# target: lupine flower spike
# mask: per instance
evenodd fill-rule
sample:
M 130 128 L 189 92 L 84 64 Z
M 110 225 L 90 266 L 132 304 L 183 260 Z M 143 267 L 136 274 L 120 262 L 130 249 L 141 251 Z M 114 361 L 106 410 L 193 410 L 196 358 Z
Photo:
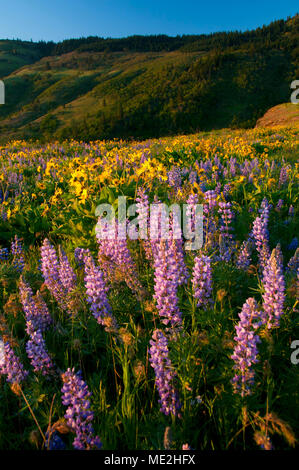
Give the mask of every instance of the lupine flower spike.
M 94 436 L 94 432 L 92 424 L 94 416 L 93 412 L 90 409 L 90 400 L 91 394 L 85 382 L 83 381 L 81 371 L 75 372 L 74 368 L 72 369 L 68 369 L 62 376 L 63 384 L 62 391 L 62 401 L 63 405 L 67 406 L 67 410 L 65 416 L 68 426 L 75 432 L 76 436 L 73 442 L 74 449 L 82 450 L 101 449 L 102 444 L 98 436 Z
M 172 367 L 172 365 L 169 356 L 168 341 L 163 332 L 159 330 L 155 330 L 150 341 L 151 346 L 149 350 L 150 356 L 150 361 L 151 365 L 154 369 L 156 378 L 155 381 L 160 397 L 159 402 L 161 406 L 160 411 L 167 415 L 171 414 L 175 416 L 179 416 L 179 411 L 181 407 L 177 391 L 175 388 L 175 380 L 176 374 Z

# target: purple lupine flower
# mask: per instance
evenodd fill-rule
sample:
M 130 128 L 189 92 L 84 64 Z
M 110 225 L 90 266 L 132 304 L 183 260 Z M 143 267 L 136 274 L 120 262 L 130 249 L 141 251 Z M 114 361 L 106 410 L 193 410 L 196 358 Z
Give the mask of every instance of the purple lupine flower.
M 16 270 L 20 272 L 22 272 L 24 268 L 25 264 L 24 253 L 22 244 L 21 239 L 20 240 L 16 234 L 11 244 L 11 252 L 13 256 L 13 261 L 12 263 Z
M 232 157 L 231 157 L 228 163 L 229 164 L 228 168 L 229 172 L 233 178 L 236 174 L 236 170 L 237 162 L 236 158 Z
M 197 306 L 201 308 L 206 309 L 213 305 L 213 301 L 211 297 L 212 293 L 212 281 L 211 262 L 211 258 L 204 255 L 195 257 L 193 270 L 192 283 L 194 295 L 194 298 L 197 299 Z
M 148 195 L 146 194 L 146 190 L 142 188 L 138 188 L 136 200 L 136 211 L 138 215 L 139 237 L 142 241 L 146 257 L 146 259 L 150 261 L 152 258 L 151 244 L 148 239 L 149 215 L 149 207 L 150 207 Z
M 278 183 L 278 187 L 279 187 L 285 184 L 288 180 L 288 176 L 287 172 L 288 166 L 283 166 L 280 171 L 279 181 Z
M 196 171 L 192 170 L 191 170 L 189 174 L 188 181 L 189 179 L 189 183 L 193 185 L 193 184 L 197 182 L 197 175 Z
M 138 215 L 139 234 L 139 238 L 143 239 L 147 239 L 148 237 L 148 230 L 149 208 L 149 199 L 145 189 L 141 188 L 138 188 L 136 200 L 136 211 Z
M 108 289 L 105 282 L 102 270 L 97 266 L 96 266 L 90 253 L 84 257 L 84 262 L 85 278 L 84 278 L 87 295 L 88 295 L 87 300 L 91 306 L 90 308 L 93 315 L 97 320 L 98 323 L 106 327 L 106 330 L 109 331 L 117 328 L 117 323 L 114 317 L 113 317 L 111 309 L 107 296 Z
M 26 379 L 29 373 L 24 369 L 23 365 L 20 360 L 16 355 L 14 351 L 9 342 L 5 342 L 3 346 L 3 356 L 0 362 L 0 374 L 7 375 L 6 382 L 19 384 Z
M 252 243 L 251 239 L 248 239 L 244 241 L 243 242 L 238 253 L 236 261 L 236 266 L 238 269 L 246 271 L 248 268 L 251 262 Z
M 66 254 L 60 246 L 59 249 L 59 266 L 58 270 L 59 276 L 60 281 L 64 288 L 68 293 L 72 292 L 75 288 L 76 286 L 76 282 L 77 278 L 75 273 L 69 262 L 68 258 Z
M 7 212 L 4 206 L 0 206 L 0 216 L 1 218 L 4 222 L 7 221 Z
M 275 211 L 280 212 L 280 211 L 282 207 L 284 202 L 283 199 L 279 199 L 275 208 Z
M 176 373 L 173 369 L 169 356 L 168 344 L 168 340 L 161 330 L 155 330 L 150 341 L 151 346 L 149 350 L 150 359 L 149 360 L 155 372 L 155 381 L 160 397 L 159 402 L 161 406 L 160 411 L 167 415 L 179 416 L 179 411 L 181 406 L 175 384 Z
M 122 278 L 133 291 L 137 291 L 141 289 L 141 286 L 137 274 L 137 270 L 128 246 L 126 238 L 122 232 L 124 228 L 116 221 L 110 223 L 100 218 L 98 220 L 96 231 L 96 236 L 98 243 L 98 257 L 106 282 L 111 277 L 115 277 L 115 273 L 120 274 Z
M 48 239 L 45 239 L 41 248 L 41 268 L 43 277 L 46 285 L 51 293 L 62 309 L 67 309 L 66 300 L 66 291 L 60 279 L 59 272 L 59 264 L 56 253 L 55 249 L 50 243 Z
M 64 442 L 57 433 L 58 432 L 52 432 L 50 436 L 48 430 L 45 435 L 46 440 L 45 444 L 45 448 L 49 450 L 55 450 L 53 451 L 60 450 L 65 450 L 66 448 L 66 446 Z
M 29 358 L 33 367 L 35 372 L 40 372 L 44 375 L 47 375 L 54 367 L 53 363 L 47 351 L 45 341 L 40 330 L 33 331 L 33 325 L 27 325 L 27 330 L 30 331 L 30 338 L 27 342 L 26 347 L 26 351 Z
M 46 330 L 52 322 L 52 317 L 51 317 L 46 304 L 44 300 L 38 291 L 34 297 L 32 290 L 28 284 L 21 278 L 19 286 L 20 298 L 23 308 L 25 314 L 26 322 L 30 322 L 34 330 L 38 329 L 42 332 Z
M 199 197 L 198 199 L 198 194 L 190 194 L 187 200 L 186 215 L 187 222 L 189 226 L 188 227 L 188 231 L 190 231 L 190 237 L 186 237 L 190 239 L 192 235 L 195 234 L 196 224 L 196 208 L 198 203 Z
M 231 223 L 234 217 L 234 213 L 231 209 L 231 203 L 229 202 L 224 202 L 220 201 L 219 203 L 220 225 L 220 230 L 222 234 L 228 241 L 232 240 L 233 236 L 231 232 L 232 230 Z
M 231 185 L 232 184 L 228 183 L 224 185 L 222 193 L 225 199 L 227 199 L 230 193 L 231 189 Z
M 262 203 L 260 211 L 261 215 L 255 218 L 253 225 L 252 234 L 254 238 L 255 245 L 258 252 L 259 257 L 259 261 L 261 269 L 263 270 L 265 266 L 270 255 L 269 241 L 268 222 L 270 206 L 265 198 Z
M 65 416 L 68 426 L 75 432 L 76 436 L 73 442 L 74 448 L 78 450 L 89 450 L 93 448 L 101 449 L 102 444 L 98 436 L 94 436 L 94 430 L 92 424 L 94 418 L 94 414 L 90 409 L 90 401 L 91 393 L 88 389 L 87 384 L 83 381 L 81 371 L 75 372 L 74 368 L 72 369 L 69 368 L 62 376 L 63 384 L 61 391 L 63 395 L 62 400 L 63 405 L 68 406 Z
M 154 256 L 154 276 L 155 284 L 154 288 L 155 292 L 154 296 L 159 314 L 163 318 L 162 321 L 166 325 L 170 322 L 172 326 L 177 325 L 181 325 L 182 321 L 182 315 L 179 308 L 177 291 L 178 285 L 177 266 L 177 262 L 174 255 L 173 245 L 171 240 L 164 240 L 162 239 L 157 246 L 157 251 Z
M 297 248 L 293 256 L 294 257 L 291 257 L 287 265 L 287 271 L 294 272 L 295 272 L 298 270 L 299 266 L 299 248 Z
M 231 208 L 231 202 L 224 202 L 220 201 L 219 204 L 220 223 L 219 248 L 220 256 L 220 260 L 224 261 L 229 262 L 231 258 L 233 250 L 232 241 L 233 240 L 232 229 L 231 223 L 234 216 L 234 214 Z
M 168 171 L 168 185 L 172 187 L 177 188 L 181 187 L 182 182 L 181 173 L 181 169 L 178 167 L 172 167 L 170 171 Z
M 214 190 L 209 190 L 204 193 L 204 198 L 208 205 L 208 206 L 207 210 L 211 213 L 213 210 L 217 205 L 217 198 L 218 196 L 216 191 Z
M 291 217 L 295 216 L 294 215 L 294 209 L 293 205 L 291 205 L 289 206 L 288 215 Z
M 9 252 L 8 248 L 4 247 L 5 248 L 0 248 L 0 261 L 7 261 L 9 256 Z
M 294 237 L 291 242 L 287 247 L 288 250 L 295 250 L 297 249 L 299 244 L 298 239 L 297 237 Z
M 264 197 L 261 203 L 260 210 L 259 208 L 259 213 L 262 214 L 263 218 L 268 220 L 269 216 L 269 213 L 272 207 L 272 205 L 268 202 L 267 198 Z
M 178 220 L 176 214 L 172 213 L 170 219 L 169 244 L 169 248 L 170 256 L 173 257 L 174 262 L 173 264 L 174 268 L 173 273 L 173 280 L 178 283 L 178 285 L 186 284 L 189 278 L 189 274 L 184 258 L 185 253 L 184 252 L 182 231 Z
M 80 266 L 84 266 L 84 260 L 85 256 L 86 256 L 90 254 L 90 250 L 88 249 L 86 249 L 78 247 L 76 249 L 75 247 L 74 256 L 76 261 L 79 265 Z
M 272 328 L 274 326 L 279 326 L 280 318 L 284 312 L 285 288 L 285 282 L 283 273 L 282 254 L 278 244 L 277 247 L 273 250 L 269 259 L 268 260 L 263 272 L 263 281 L 264 293 L 262 297 L 263 299 L 264 321 L 268 329 Z
M 167 238 L 164 234 L 165 228 L 167 232 L 167 228 L 165 222 L 165 213 L 163 205 L 156 195 L 155 195 L 153 203 L 151 206 L 150 221 L 150 236 L 151 256 L 153 261 L 157 255 L 159 248 L 159 244 L 162 238 Z
M 255 332 L 257 328 L 261 325 L 261 316 L 256 302 L 254 298 L 248 298 L 244 304 L 241 312 L 239 315 L 240 321 L 235 327 L 237 335 L 234 338 L 236 344 L 231 359 L 233 359 L 235 363 L 233 367 L 236 373 L 232 380 L 234 393 L 240 393 L 242 397 L 250 394 L 252 386 L 253 386 L 255 373 L 251 365 L 258 363 L 257 355 L 258 356 L 257 344 L 261 341 L 259 337 Z

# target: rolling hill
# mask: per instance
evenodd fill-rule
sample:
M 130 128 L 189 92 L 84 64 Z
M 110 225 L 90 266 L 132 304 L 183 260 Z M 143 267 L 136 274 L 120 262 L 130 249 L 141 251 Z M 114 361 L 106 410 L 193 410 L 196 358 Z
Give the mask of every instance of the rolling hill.
M 164 35 L 156 36 L 135 36 L 119 39 L 93 37 L 67 40 L 57 44 L 53 43 L 0 40 L 0 78 L 4 81 L 6 90 L 6 104 L 0 107 L 0 142 L 15 139 L 29 138 L 42 140 L 71 138 L 90 140 L 109 138 L 146 138 L 227 127 L 253 127 L 269 108 L 290 101 L 290 82 L 299 77 L 299 15 L 292 18 L 277 21 L 252 31 L 240 32 L 221 32 L 208 35 L 168 37 Z

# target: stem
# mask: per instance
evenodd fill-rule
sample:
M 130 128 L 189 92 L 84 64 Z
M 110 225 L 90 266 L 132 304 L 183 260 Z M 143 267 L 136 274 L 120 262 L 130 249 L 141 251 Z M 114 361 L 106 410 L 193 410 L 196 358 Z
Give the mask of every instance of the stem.
M 23 397 L 33 418 L 43 439 L 43 440 L 45 444 L 46 440 L 45 436 L 42 431 L 37 420 L 29 403 L 26 397 L 23 392 L 21 387 L 20 386 L 20 390 Z

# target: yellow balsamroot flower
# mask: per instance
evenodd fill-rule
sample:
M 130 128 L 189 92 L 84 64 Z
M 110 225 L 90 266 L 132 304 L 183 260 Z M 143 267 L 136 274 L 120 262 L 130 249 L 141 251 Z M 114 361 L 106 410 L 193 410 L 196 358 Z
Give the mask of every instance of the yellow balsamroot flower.
M 200 187 L 197 182 L 194 182 L 193 184 L 193 188 L 197 189 L 197 194 L 201 193 Z
M 55 192 L 54 196 L 56 196 L 56 197 L 62 194 L 63 192 L 61 188 L 57 188 Z
M 79 169 L 74 171 L 70 180 L 70 185 L 75 185 L 77 182 L 82 183 L 86 181 L 87 179 L 87 175 L 83 170 Z
M 80 202 L 84 203 L 83 204 L 85 203 L 88 196 L 87 190 L 88 189 L 84 188 L 80 196 Z
M 241 183 L 245 181 L 246 179 L 247 178 L 243 175 L 241 175 L 236 182 L 239 183 Z
M 267 185 L 269 188 L 273 186 L 276 182 L 277 181 L 273 178 L 269 178 L 267 182 Z
M 138 177 L 139 176 L 148 170 L 150 170 L 150 165 L 149 160 L 147 160 L 137 169 L 136 173 Z
M 44 206 L 42 204 L 42 207 L 44 207 L 44 209 L 42 213 L 42 216 L 47 215 L 45 214 L 49 211 L 49 207 L 46 203 Z
M 111 177 L 111 173 L 110 168 L 109 170 L 108 168 L 104 170 L 97 178 L 100 183 L 106 182 L 104 181 L 108 179 Z
M 82 191 L 82 187 L 81 183 L 77 182 L 74 182 L 73 185 L 72 185 L 75 190 L 75 192 L 76 196 L 80 196 L 80 195 Z
M 51 169 L 56 168 L 57 168 L 57 164 L 54 159 L 51 159 L 47 164 L 46 168 L 45 173 L 46 176 L 50 176 L 51 174 Z

